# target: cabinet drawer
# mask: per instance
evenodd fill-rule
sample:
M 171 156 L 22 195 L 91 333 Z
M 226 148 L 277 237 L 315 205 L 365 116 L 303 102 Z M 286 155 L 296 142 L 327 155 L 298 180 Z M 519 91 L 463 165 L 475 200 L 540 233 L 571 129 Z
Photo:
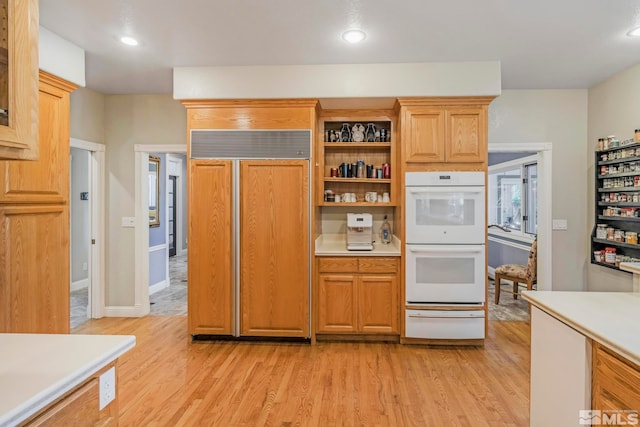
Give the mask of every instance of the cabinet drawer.
M 358 271 L 358 258 L 354 257 L 320 257 L 318 260 L 318 266 L 319 272 L 350 272 L 354 273 Z
M 359 258 L 358 265 L 358 272 L 363 273 L 396 273 L 397 271 L 398 263 L 397 258 L 380 258 L 374 257 L 368 258 L 362 257 L 364 258 Z
M 620 407 L 607 409 L 619 409 L 619 410 L 640 408 L 640 371 L 637 366 L 619 356 L 616 356 L 603 349 L 601 345 L 596 345 L 596 348 L 593 366 L 593 404 L 604 404 L 609 403 Z M 594 406 L 595 409 L 600 409 L 600 406 Z

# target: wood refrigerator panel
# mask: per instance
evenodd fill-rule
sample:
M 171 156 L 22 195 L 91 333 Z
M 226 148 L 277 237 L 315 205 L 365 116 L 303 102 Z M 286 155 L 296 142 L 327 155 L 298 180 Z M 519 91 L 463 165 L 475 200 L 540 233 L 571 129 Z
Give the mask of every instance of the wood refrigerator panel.
M 198 212 L 189 216 L 188 233 L 189 244 L 188 259 L 188 317 L 190 334 L 230 335 L 232 331 L 233 277 L 232 226 L 232 162 L 228 160 L 194 160 L 190 161 L 188 204 L 189 212 Z
M 309 166 L 307 160 L 259 160 L 241 162 L 240 173 L 240 268 L 241 334 L 251 336 L 309 337 Z

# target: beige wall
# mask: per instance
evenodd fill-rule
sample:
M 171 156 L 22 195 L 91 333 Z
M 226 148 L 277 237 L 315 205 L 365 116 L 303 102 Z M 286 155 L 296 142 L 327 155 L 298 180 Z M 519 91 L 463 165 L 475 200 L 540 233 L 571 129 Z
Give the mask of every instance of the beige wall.
M 615 135 L 622 140 L 633 137 L 634 129 L 640 128 L 640 65 L 636 65 L 623 71 L 601 83 L 590 88 L 588 94 L 588 143 L 587 147 L 588 167 L 587 181 L 589 187 L 588 194 L 587 225 L 584 231 L 588 237 L 594 225 L 595 211 L 594 212 L 595 158 L 594 152 L 598 138 L 609 135 Z M 589 264 L 588 273 L 588 289 L 594 291 L 632 291 L 632 277 L 630 273 L 616 271 L 607 268 Z
M 105 134 L 104 124 L 105 96 L 92 90 L 85 88 L 79 88 L 71 93 L 70 104 L 70 134 L 72 138 L 98 143 L 104 143 L 104 132 Z
M 587 217 L 585 213 L 591 209 L 587 201 L 587 194 L 591 187 L 587 185 L 588 160 L 585 148 L 587 144 L 587 90 L 506 90 L 491 103 L 489 110 L 489 144 L 547 142 L 552 143 L 553 183 L 552 206 L 552 218 L 557 219 L 567 219 L 569 228 L 565 231 L 553 230 L 552 235 L 552 290 L 566 290 L 577 291 L 586 289 L 586 273 L 589 251 L 587 230 Z M 540 247 L 539 252 L 550 249 Z
M 121 217 L 135 217 L 134 144 L 186 144 L 186 111 L 180 102 L 173 99 L 171 95 L 118 95 L 106 97 L 104 118 L 105 131 L 107 180 L 107 279 L 107 296 L 106 305 L 111 306 L 133 306 L 135 284 L 134 277 L 134 228 L 125 228 L 121 226 Z

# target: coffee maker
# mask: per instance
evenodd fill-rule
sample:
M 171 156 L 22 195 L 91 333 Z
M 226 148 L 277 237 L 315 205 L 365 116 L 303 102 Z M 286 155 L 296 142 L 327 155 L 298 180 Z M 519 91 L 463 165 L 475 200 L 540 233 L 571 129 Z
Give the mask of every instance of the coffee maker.
M 373 250 L 373 225 L 372 214 L 368 213 L 361 213 L 357 214 L 353 213 L 347 213 L 347 250 Z

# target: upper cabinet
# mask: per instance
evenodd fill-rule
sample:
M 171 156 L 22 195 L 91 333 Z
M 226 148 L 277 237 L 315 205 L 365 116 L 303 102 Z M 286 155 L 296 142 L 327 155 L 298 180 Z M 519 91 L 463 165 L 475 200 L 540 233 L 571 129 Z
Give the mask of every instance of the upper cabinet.
M 32 160 L 38 158 L 38 0 L 0 0 L 0 159 L 19 159 Z
M 402 146 L 403 146 L 402 161 L 408 164 L 417 163 L 487 163 L 487 117 L 488 105 L 492 98 L 481 97 L 479 98 L 414 98 L 398 100 Z

